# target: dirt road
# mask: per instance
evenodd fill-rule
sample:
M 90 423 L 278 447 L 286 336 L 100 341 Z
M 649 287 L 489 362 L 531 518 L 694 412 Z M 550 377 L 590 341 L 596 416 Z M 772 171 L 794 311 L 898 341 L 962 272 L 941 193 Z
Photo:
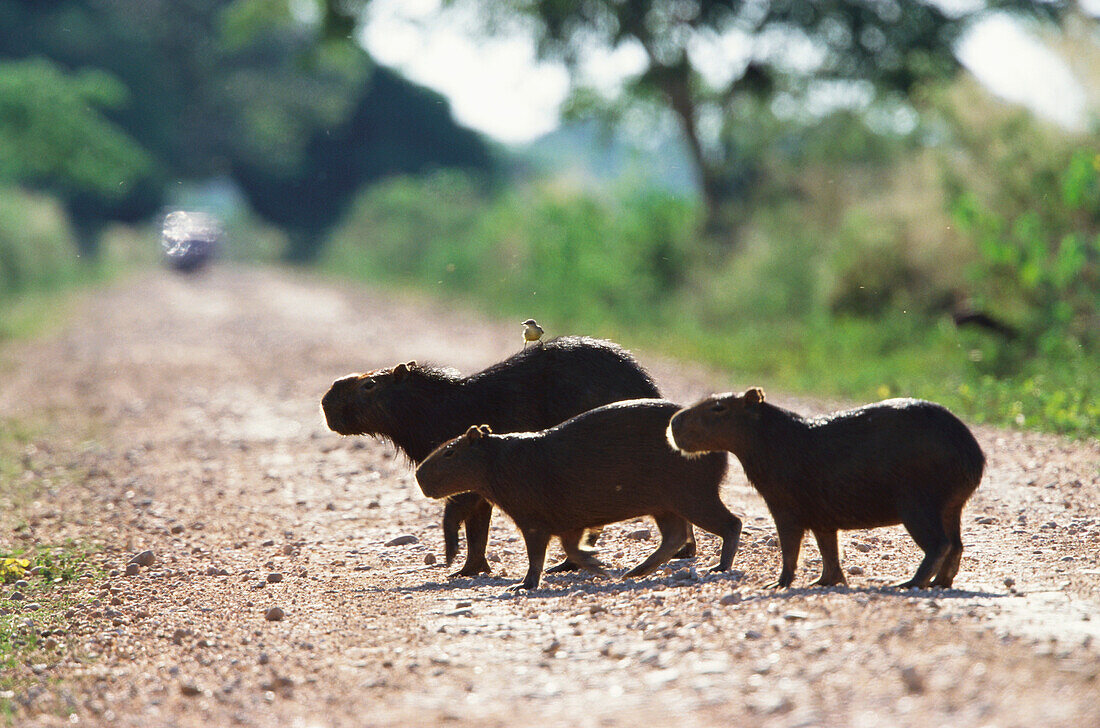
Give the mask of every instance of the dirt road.
M 108 570 L 122 570 L 132 553 L 151 548 L 157 561 L 137 575 L 81 580 L 58 591 L 77 600 L 55 650 L 37 653 L 40 663 L 21 667 L 39 681 L 13 698 L 17 725 L 222 726 L 500 725 L 635 726 L 650 724 L 1085 726 L 1100 724 L 1100 445 L 992 429 L 976 430 L 990 461 L 986 477 L 964 514 L 965 553 L 954 591 L 896 593 L 881 587 L 910 576 L 920 558 L 901 527 L 841 535 L 850 587 L 807 590 L 821 563 L 809 538 L 794 589 L 764 590 L 779 570 L 773 525 L 733 459 L 724 499 L 747 523 L 733 574 L 709 575 L 718 539 L 700 535 L 701 556 L 639 581 L 550 574 L 541 589 L 523 597 L 504 592 L 525 570 L 524 546 L 507 518 L 496 515 L 489 547 L 493 576 L 450 580 L 441 561 L 440 505 L 421 496 L 408 465 L 383 443 L 328 433 L 319 414 L 318 399 L 335 377 L 416 357 L 473 371 L 519 348 L 518 323 L 485 321 L 461 311 L 280 272 L 223 269 L 190 279 L 157 272 L 87 298 L 63 331 L 42 341 L 0 348 L 0 422 L 29 421 L 45 428 L 24 459 L 20 482 L 42 483 L 33 502 L 0 516 L 0 547 L 18 539 L 58 545 L 68 538 L 105 547 L 95 557 Z M 687 402 L 714 390 L 752 385 L 640 355 L 672 398 Z M 656 546 L 656 529 L 642 520 L 608 528 L 599 548 L 618 575 Z M 769 399 L 803 410 L 825 410 L 825 404 L 769 394 Z M 264 620 L 274 605 L 286 611 L 283 621 Z M 414 544 L 384 546 L 403 534 L 416 537 Z

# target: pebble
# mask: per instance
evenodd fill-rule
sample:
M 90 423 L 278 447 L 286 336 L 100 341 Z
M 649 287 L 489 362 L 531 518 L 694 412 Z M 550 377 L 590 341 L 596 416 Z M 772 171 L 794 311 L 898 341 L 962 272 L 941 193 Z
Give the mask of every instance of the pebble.
M 386 547 L 398 546 L 418 543 L 420 541 L 416 536 L 409 534 L 396 537 L 385 543 Z
M 131 559 L 129 563 L 147 567 L 153 565 L 156 560 L 154 552 L 151 550 L 146 550 L 137 554 Z
M 179 534 L 183 532 L 186 528 L 181 524 L 174 524 L 170 529 L 170 533 L 175 534 Z
M 13 585 L 15 589 L 24 589 L 30 587 L 29 582 L 21 579 L 16 581 Z
M 849 575 L 863 575 L 864 571 L 862 567 L 856 566 L 852 566 L 847 569 Z
M 125 575 L 128 576 L 138 575 L 140 572 L 140 566 L 136 563 L 131 563 L 126 566 Z
M 186 696 L 191 697 L 200 695 L 202 691 L 195 685 L 191 683 L 186 683 L 180 686 L 180 693 Z
M 871 545 L 864 543 L 855 543 L 853 547 L 858 551 L 865 553 L 871 551 Z
M 27 612 L 36 611 L 40 609 L 41 605 L 37 603 L 27 603 L 22 609 Z
M 265 614 L 265 619 L 268 621 L 280 621 L 284 619 L 285 613 L 283 609 L 279 607 L 272 607 L 267 610 Z
M 648 529 L 638 529 L 627 534 L 626 538 L 639 541 L 651 539 L 651 531 Z
M 269 583 L 277 583 L 282 582 L 284 578 L 283 574 L 276 572 L 267 574 L 266 581 Z
M 1006 577 L 1003 581 L 1004 585 L 1009 588 L 1013 587 L 1016 583 L 1015 579 L 1011 577 Z
M 738 592 L 732 592 L 727 594 L 720 599 L 719 603 L 724 606 L 728 606 L 738 604 L 742 601 L 742 595 Z
M 912 694 L 919 694 L 924 692 L 925 688 L 924 679 L 914 667 L 909 666 L 902 669 L 900 675 L 903 683 L 907 691 Z
M 285 555 L 295 555 L 295 547 L 291 544 L 287 544 L 283 546 L 282 553 Z
M 25 599 L 25 597 L 22 593 L 18 591 L 14 591 L 9 595 L 8 599 L 11 601 L 21 601 Z
M 436 557 L 433 553 L 429 553 L 424 556 L 424 564 L 429 565 L 434 565 L 437 561 Z

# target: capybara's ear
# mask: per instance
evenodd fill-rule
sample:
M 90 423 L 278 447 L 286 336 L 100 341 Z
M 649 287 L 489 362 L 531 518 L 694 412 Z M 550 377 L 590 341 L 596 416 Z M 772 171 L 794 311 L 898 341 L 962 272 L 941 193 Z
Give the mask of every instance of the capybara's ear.
M 492 431 L 489 425 L 485 424 L 481 424 L 483 425 L 478 426 L 478 430 L 484 435 L 492 434 Z
M 472 440 L 480 439 L 483 434 L 479 426 L 471 425 L 466 432 L 465 435 L 466 438 Z
M 410 360 L 404 365 L 410 370 L 417 366 L 417 364 L 416 360 Z
M 759 404 L 765 400 L 765 394 L 761 387 L 752 387 L 745 391 L 743 398 L 747 404 Z
M 403 363 L 395 366 L 392 373 L 395 381 L 400 382 L 406 377 L 409 372 L 409 367 Z

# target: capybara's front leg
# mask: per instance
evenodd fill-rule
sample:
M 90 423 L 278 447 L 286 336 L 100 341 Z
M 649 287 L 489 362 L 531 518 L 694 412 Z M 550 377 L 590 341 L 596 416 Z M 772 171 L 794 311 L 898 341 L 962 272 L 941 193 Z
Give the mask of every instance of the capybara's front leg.
M 537 588 L 540 581 L 545 561 L 546 550 L 551 536 L 544 532 L 533 530 L 524 530 L 523 535 L 529 559 L 529 567 L 523 581 L 509 588 L 509 591 L 517 591 Z
M 451 576 L 474 576 L 480 573 L 490 573 L 490 568 L 485 556 L 492 511 L 492 505 L 487 501 L 473 494 L 463 494 L 457 498 L 462 498 L 468 495 L 473 495 L 476 500 L 472 505 L 471 511 L 465 521 L 468 553 L 465 565 Z
M 822 573 L 816 581 L 812 582 L 811 586 L 831 586 L 845 584 L 846 580 L 840 564 L 836 530 L 812 529 L 822 557 Z
M 781 523 L 777 521 L 778 538 L 782 556 L 782 568 L 781 573 L 777 581 L 767 584 L 765 588 L 788 588 L 793 581 L 798 561 L 804 530 L 801 526 L 789 523 Z

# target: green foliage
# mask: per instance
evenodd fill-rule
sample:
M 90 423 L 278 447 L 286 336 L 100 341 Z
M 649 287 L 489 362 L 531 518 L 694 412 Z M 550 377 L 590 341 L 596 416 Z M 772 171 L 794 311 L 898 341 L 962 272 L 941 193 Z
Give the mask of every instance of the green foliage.
M 594 0 L 586 3 L 554 0 L 467 0 L 486 14 L 489 31 L 531 29 L 541 55 L 561 59 L 575 71 L 580 71 L 596 46 L 607 52 L 629 46 L 644 54 L 642 70 L 625 84 L 621 95 L 602 101 L 611 117 L 621 116 L 624 106 L 649 107 L 657 103 L 677 119 L 698 170 L 701 190 L 711 216 L 719 212 L 718 202 L 745 196 L 763 156 L 761 147 L 744 144 L 743 133 L 755 107 L 779 98 L 795 108 L 813 106 L 813 95 L 825 86 L 858 88 L 891 106 L 926 84 L 951 78 L 959 68 L 954 44 L 974 18 L 990 9 L 1008 10 L 1021 15 L 1054 19 L 1064 12 L 1068 3 L 1010 0 L 952 7 L 951 12 L 934 2 L 907 3 L 831 0 L 809 3 L 784 0 L 753 2 L 657 0 Z M 583 86 L 584 73 L 574 73 L 573 111 L 593 112 L 601 106 L 601 94 Z M 791 47 L 803 48 L 806 60 L 792 63 Z M 742 57 L 730 57 L 729 46 L 747 49 Z
M 116 78 L 102 71 L 90 70 L 69 74 L 56 64 L 43 59 L 0 62 L 0 182 L 16 183 L 52 187 L 70 194 L 82 190 L 108 200 L 122 199 L 151 167 L 151 159 L 133 139 L 103 116 L 103 110 L 117 107 L 126 101 L 127 90 Z
M 0 188 L 0 301 L 30 289 L 56 288 L 77 278 L 79 266 L 75 238 L 64 211 L 57 202 L 44 196 L 13 188 Z
M 840 214 L 837 229 L 821 228 L 810 201 L 789 200 L 764 208 L 751 222 L 744 247 L 732 254 L 697 241 L 702 212 L 697 206 L 665 194 L 627 190 L 605 197 L 538 186 L 489 195 L 465 177 L 438 174 L 425 180 L 398 179 L 365 191 L 330 240 L 323 266 L 336 273 L 422 289 L 482 305 L 497 314 L 537 318 L 551 334 L 582 333 L 607 336 L 682 358 L 707 362 L 737 375 L 731 388 L 755 384 L 866 401 L 893 396 L 919 396 L 942 402 L 971 421 L 1039 428 L 1079 436 L 1100 435 L 1100 357 L 1082 344 L 1039 352 L 1002 376 L 981 366 L 981 355 L 990 338 L 983 333 L 957 329 L 943 310 L 947 286 L 934 276 L 946 264 L 929 252 L 906 249 L 918 243 L 917 233 L 900 220 L 885 228 L 861 212 Z M 882 288 L 863 298 L 845 298 L 861 285 Z

